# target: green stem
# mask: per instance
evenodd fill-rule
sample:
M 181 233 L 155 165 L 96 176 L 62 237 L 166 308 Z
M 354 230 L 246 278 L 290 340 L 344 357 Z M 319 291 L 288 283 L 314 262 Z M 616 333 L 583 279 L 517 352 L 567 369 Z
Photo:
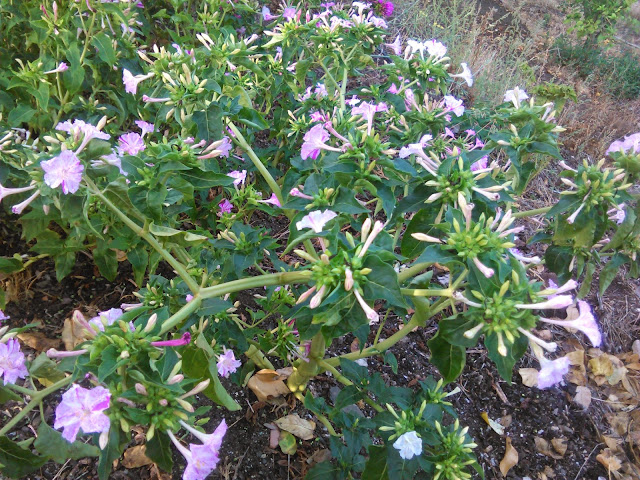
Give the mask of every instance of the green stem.
M 177 312 L 162 323 L 162 327 L 160 333 L 162 335 L 170 330 L 179 324 L 193 313 L 198 310 L 201 305 L 202 301 L 202 297 L 200 295 L 196 294 L 192 300 L 190 301 Z
M 314 414 L 322 424 L 326 427 L 328 431 L 331 436 L 339 436 L 333 427 L 330 422 L 324 415 L 314 412 Z M 294 395 L 298 400 L 304 404 L 304 397 L 301 392 L 296 392 Z
M 416 264 L 415 264 L 408 268 L 398 273 L 398 282 L 401 283 L 421 272 L 434 263 L 435 262 L 421 262 Z
M 282 272 L 271 274 L 257 276 L 236 280 L 213 286 L 201 289 L 198 296 L 203 299 L 221 296 L 228 293 L 232 293 L 252 288 L 267 286 L 283 285 L 297 283 L 304 283 L 308 282 L 311 276 L 312 271 L 303 271 L 299 272 Z
M 401 293 L 405 295 L 420 297 L 428 297 L 433 296 L 448 297 L 452 297 L 452 290 L 448 288 L 449 289 L 416 289 L 402 288 Z
M 518 212 L 512 214 L 513 218 L 521 218 L 533 216 L 547 213 L 550 209 L 551 211 L 552 206 L 547 206 L 549 207 L 544 207 L 536 209 L 526 211 L 522 211 Z
M 44 389 L 31 394 L 31 401 L 2 428 L 0 430 L 0 437 L 4 435 L 8 432 L 30 411 L 38 405 L 39 405 L 43 398 L 71 383 L 73 377 L 69 376 Z
M 132 230 L 149 243 L 176 272 L 182 279 L 195 296 L 200 289 L 199 285 L 189 274 L 184 266 L 179 262 L 148 232 L 133 221 L 123 212 L 110 201 L 97 187 L 92 180 L 85 176 L 84 178 L 86 183 L 96 196 L 102 200 L 105 204 L 108 207 Z
M 284 204 L 281 188 L 277 183 L 261 160 L 260 160 L 239 130 L 228 118 L 226 123 L 233 133 L 238 144 L 244 149 L 256 168 L 260 173 L 276 196 L 281 205 Z

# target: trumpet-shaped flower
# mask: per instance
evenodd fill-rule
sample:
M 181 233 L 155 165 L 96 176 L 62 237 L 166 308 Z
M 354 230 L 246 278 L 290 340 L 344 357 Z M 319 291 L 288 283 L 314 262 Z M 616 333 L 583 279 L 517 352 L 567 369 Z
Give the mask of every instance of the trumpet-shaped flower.
M 300 221 L 296 223 L 296 229 L 301 230 L 306 228 L 310 228 L 316 233 L 320 233 L 323 229 L 325 224 L 334 218 L 338 216 L 336 213 L 327 209 L 322 212 L 318 210 L 314 211 L 307 215 L 303 217 Z
M 462 100 L 456 98 L 450 95 L 444 95 L 445 107 L 446 105 L 445 111 L 453 113 L 456 117 L 462 116 L 465 110 Z
M 402 54 L 402 44 L 400 39 L 400 35 L 398 35 L 395 39 L 393 43 L 388 44 L 384 44 L 393 54 L 398 56 Z
M 223 438 L 227 430 L 227 426 L 224 418 L 212 434 L 206 434 L 197 430 L 185 422 L 181 420 L 180 423 L 183 427 L 201 441 L 205 447 L 207 446 L 217 453 L 221 447 Z
M 191 334 L 188 332 L 184 332 L 180 338 L 176 339 L 160 341 L 154 341 L 149 343 L 155 347 L 173 347 L 184 346 L 189 344 L 191 340 Z
M 464 80 L 470 88 L 471 87 L 473 86 L 473 76 L 471 71 L 466 63 L 461 63 L 460 66 L 461 66 L 463 70 L 460 74 L 452 75 L 450 76 L 453 78 L 460 78 Z
M 25 192 L 30 191 L 36 188 L 35 184 L 27 187 L 10 188 L 3 187 L 0 183 L 0 202 L 6 197 L 12 195 Z
M 229 377 L 229 375 L 233 373 L 241 366 L 241 362 L 235 358 L 234 351 L 223 346 L 223 353 L 218 356 L 218 361 L 216 365 L 219 375 L 225 378 Z
M 423 447 L 422 440 L 414 430 L 403 434 L 393 443 L 393 447 L 398 450 L 401 458 L 407 461 L 417 455 L 421 455 Z
M 1 309 L 0 311 L 0 322 L 10 319 L 10 316 L 6 315 Z
M 141 120 L 136 120 L 134 123 L 140 128 L 142 133 L 141 134 L 143 138 L 146 134 L 154 133 L 155 129 L 155 128 L 154 124 Z
M 575 329 L 583 332 L 587 336 L 594 347 L 599 347 L 602 342 L 602 336 L 595 318 L 588 303 L 581 300 L 578 303 L 579 314 L 577 318 L 570 320 L 563 320 L 551 319 L 540 317 L 544 322 L 561 326 L 565 328 Z
M 187 462 L 187 466 L 183 474 L 183 480 L 204 480 L 216 468 L 219 461 L 219 452 L 215 449 L 207 445 L 190 444 L 189 448 L 184 447 L 170 430 L 166 432 L 176 447 L 185 458 Z
M 640 132 L 634 134 L 627 136 L 622 139 L 613 141 L 605 153 L 606 154 L 614 153 L 618 152 L 627 154 L 628 153 L 633 153 L 635 154 L 640 153 Z
M 519 107 L 521 101 L 528 99 L 529 97 L 526 92 L 526 91 L 516 86 L 515 88 L 506 92 L 504 96 L 504 102 L 511 102 L 517 107 Z
M 231 213 L 232 212 L 233 204 L 226 199 L 223 199 L 218 205 L 221 214 L 227 213 Z
M 273 205 L 277 207 L 281 207 L 281 204 L 277 197 L 275 193 L 272 193 L 271 197 L 269 199 L 265 200 L 261 200 L 258 202 L 263 203 L 268 203 Z
M 88 323 L 93 327 L 95 331 L 104 331 L 106 326 L 110 326 L 120 318 L 124 314 L 123 310 L 113 308 L 106 311 L 100 312 L 99 311 L 98 315 L 90 319 Z
M 239 171 L 235 170 L 237 171 L 232 171 L 227 174 L 228 177 L 234 178 L 233 184 L 237 187 L 237 186 L 242 184 L 244 183 L 246 179 L 247 171 L 245 170 Z
M 69 150 L 65 150 L 57 156 L 49 160 L 44 161 L 40 164 L 45 173 L 44 180 L 47 185 L 52 188 L 61 187 L 63 194 L 75 193 L 79 188 L 82 178 L 82 174 L 84 167 L 74 152 Z
M 301 157 L 304 160 L 310 157 L 314 160 L 318 158 L 321 149 L 325 147 L 325 143 L 330 137 L 329 133 L 327 132 L 322 124 L 318 124 L 311 128 L 303 137 L 304 143 L 302 144 Z
M 18 378 L 26 378 L 28 372 L 25 363 L 25 359 L 24 355 L 21 351 L 19 342 L 12 338 L 5 343 L 0 343 L 0 376 L 3 377 L 3 381 L 4 385 L 10 384 L 14 384 Z M 3 315 L 2 313 L 3 319 L 8 319 L 9 317 Z
M 442 43 L 434 39 L 432 39 L 426 42 L 425 41 L 425 46 L 429 55 L 437 58 L 441 58 L 445 56 L 447 52 L 447 47 Z
M 108 432 L 110 425 L 109 417 L 103 412 L 109 408 L 111 395 L 108 389 L 99 386 L 89 390 L 75 384 L 62 395 L 62 402 L 56 407 L 54 429 L 63 428 L 62 437 L 70 443 L 74 442 L 80 429 L 85 433 L 101 433 Z
M 125 87 L 125 93 L 136 94 L 137 92 L 137 88 L 139 83 L 145 80 L 154 76 L 154 72 L 144 75 L 138 75 L 134 76 L 128 69 L 123 69 L 123 75 L 122 80 Z

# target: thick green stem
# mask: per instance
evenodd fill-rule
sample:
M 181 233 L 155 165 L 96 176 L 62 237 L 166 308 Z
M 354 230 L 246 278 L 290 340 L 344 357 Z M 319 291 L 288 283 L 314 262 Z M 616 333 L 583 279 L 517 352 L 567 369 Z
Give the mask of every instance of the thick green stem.
M 202 302 L 202 296 L 197 295 L 177 312 L 162 323 L 160 334 L 161 335 L 169 331 L 179 324 L 187 318 L 193 313 L 198 310 Z
M 311 277 L 311 271 L 302 271 L 300 272 L 283 272 L 257 276 L 241 279 L 201 289 L 199 295 L 201 299 L 216 297 L 252 288 L 300 283 L 307 283 Z
M 259 344 L 251 342 L 252 343 L 248 350 L 244 354 L 249 358 L 259 367 L 264 369 L 268 369 L 275 370 L 275 367 L 273 365 L 266 357 L 259 348 Z
M 31 391 L 31 401 L 2 428 L 0 430 L 0 437 L 9 432 L 27 413 L 40 404 L 43 398 L 71 383 L 73 377 L 69 376 L 42 390 L 35 392 Z
M 526 211 L 522 211 L 514 213 L 511 215 L 515 218 L 521 218 L 544 214 L 551 210 L 552 206 L 547 206 L 549 207 L 544 207 L 536 209 Z
M 179 262 L 147 231 L 132 220 L 106 197 L 97 187 L 90 178 L 84 176 L 85 182 L 95 195 L 103 201 L 107 207 L 111 209 L 129 228 L 149 243 L 176 272 L 182 279 L 191 291 L 196 295 L 200 288 L 197 282 L 189 274 L 184 266 Z
M 239 130 L 230 120 L 227 120 L 227 124 L 233 133 L 237 142 L 245 151 L 255 166 L 276 196 L 281 205 L 284 204 L 281 188 L 277 183 L 261 160 L 260 160 Z
M 444 297 L 451 297 L 453 293 L 450 288 L 446 289 L 416 289 L 402 288 L 401 291 L 402 294 L 410 296 L 423 297 L 437 296 Z
M 429 266 L 433 264 L 433 262 L 421 262 L 416 264 L 415 264 L 408 268 L 398 273 L 398 282 L 401 283 L 405 281 L 426 269 Z
M 293 392 L 300 392 L 304 390 L 308 381 L 319 373 L 320 369 L 317 362 L 323 358 L 326 348 L 325 339 L 320 331 L 313 337 L 309 354 L 309 358 L 305 360 L 301 359 L 297 361 L 292 372 L 287 381 L 288 388 Z

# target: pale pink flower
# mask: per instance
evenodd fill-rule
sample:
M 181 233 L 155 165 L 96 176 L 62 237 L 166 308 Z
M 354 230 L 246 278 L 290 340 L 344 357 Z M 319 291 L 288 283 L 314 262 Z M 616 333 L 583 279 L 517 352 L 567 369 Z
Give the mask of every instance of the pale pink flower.
M 10 316 L 6 315 L 1 309 L 0 311 L 0 322 L 11 319 L 10 318 Z
M 29 197 L 22 202 L 19 203 L 12 206 L 11 209 L 12 213 L 16 214 L 18 215 L 22 213 L 24 209 L 32 203 L 40 194 L 41 193 L 39 189 Z
M 567 307 L 573 303 L 573 297 L 570 295 L 558 295 L 540 303 L 530 304 L 516 304 L 515 308 L 532 309 L 540 310 L 553 309 L 562 309 Z
M 466 63 L 461 63 L 460 65 L 463 69 L 462 73 L 454 75 L 451 75 L 452 78 L 460 78 L 464 80 L 470 88 L 471 87 L 473 86 L 473 76 L 471 71 Z
M 303 137 L 304 141 L 301 151 L 301 158 L 305 160 L 310 157 L 315 160 L 319 155 L 321 149 L 325 147 L 325 143 L 330 137 L 329 133 L 325 129 L 323 125 L 319 124 L 311 128 Z
M 539 318 L 545 322 L 561 326 L 565 328 L 575 329 L 583 332 L 587 336 L 594 347 L 599 347 L 602 342 L 602 336 L 595 318 L 588 303 L 583 300 L 578 301 L 579 315 L 578 317 L 572 320 L 564 320 L 550 319 L 542 317 Z
M 3 385 L 14 384 L 18 378 L 26 378 L 28 375 L 28 371 L 25 365 L 25 358 L 23 353 L 21 352 L 18 340 L 11 338 L 5 343 L 0 343 L 0 376 L 3 376 Z M 10 318 L 3 315 L 4 319 Z
M 309 195 L 303 193 L 299 188 L 295 187 L 290 190 L 289 195 L 292 196 L 309 200 L 313 200 L 313 197 Z
M 146 148 L 143 138 L 140 134 L 134 132 L 130 132 L 120 136 L 118 140 L 119 148 L 120 152 L 129 155 L 135 155 L 145 150 Z
M 35 184 L 26 187 L 10 188 L 3 187 L 0 183 L 0 202 L 6 197 L 12 195 L 25 192 L 30 191 L 36 188 Z
M 142 133 L 142 137 L 144 137 L 147 133 L 149 134 L 154 133 L 155 129 L 155 128 L 154 124 L 141 120 L 136 120 L 134 123 L 140 128 Z
M 228 378 L 230 374 L 234 373 L 241 366 L 241 362 L 235 358 L 234 351 L 223 346 L 223 353 L 218 356 L 218 362 L 216 363 L 218 374 L 224 378 Z
M 74 442 L 80 429 L 85 433 L 101 433 L 108 432 L 110 427 L 109 417 L 103 412 L 110 407 L 110 391 L 100 386 L 89 390 L 74 384 L 69 390 L 62 395 L 62 402 L 56 407 L 54 429 L 63 428 L 62 437 L 70 443 Z
M 287 6 L 288 7 L 285 7 L 282 14 L 283 18 L 289 21 L 294 19 L 296 17 L 297 11 L 295 7 L 291 7 Z
M 306 228 L 310 228 L 316 233 L 321 233 L 323 230 L 325 224 L 338 216 L 336 213 L 327 209 L 322 212 L 320 210 L 314 211 L 303 217 L 300 221 L 296 223 L 296 229 L 301 230 Z
M 218 150 L 221 152 L 221 156 L 228 158 L 231 150 L 232 150 L 233 145 L 229 137 L 228 136 L 224 136 L 222 140 L 222 143 L 216 147 L 216 150 Z
M 224 435 L 226 434 L 227 428 L 224 418 L 212 434 L 206 434 L 197 430 L 185 422 L 180 419 L 180 424 L 187 430 L 202 442 L 204 446 L 207 446 L 216 452 L 221 448 Z
M 425 154 L 423 150 L 427 145 L 429 145 L 433 137 L 431 134 L 426 134 L 421 138 L 419 142 L 414 144 L 410 144 L 400 149 L 399 154 L 399 158 L 406 158 L 411 155 L 418 155 L 424 158 Z
M 398 56 L 402 54 L 402 44 L 400 39 L 400 35 L 398 35 L 395 39 L 393 43 L 388 44 L 384 44 L 385 46 L 393 52 L 393 54 Z
M 43 72 L 45 73 L 43 74 L 61 73 L 64 72 L 69 68 L 67 64 L 65 62 L 61 62 L 55 69 Z
M 264 21 L 267 22 L 275 19 L 278 18 L 276 15 L 272 15 L 269 8 L 266 5 L 262 7 L 261 13 Z
M 188 303 L 192 301 L 194 297 L 192 294 L 187 294 L 185 298 L 185 301 Z
M 278 199 L 275 193 L 272 193 L 271 197 L 269 198 L 270 199 L 258 201 L 260 202 L 263 203 L 268 203 L 273 205 L 277 207 L 281 207 L 280 201 Z
M 161 97 L 163 98 L 157 97 L 150 97 L 145 94 L 142 98 L 143 102 L 148 103 L 164 103 L 169 101 L 172 99 L 169 97 Z
M 41 162 L 41 166 L 45 173 L 44 180 L 47 185 L 52 188 L 56 188 L 60 186 L 64 194 L 75 193 L 79 188 L 82 178 L 82 174 L 84 167 L 74 152 L 70 150 L 64 150 L 57 157 Z
M 605 153 L 608 154 L 617 152 L 626 153 L 630 153 L 635 154 L 640 153 L 640 132 L 627 136 L 622 139 L 614 141 L 609 147 Z
M 443 44 L 434 39 L 433 39 L 426 42 L 425 43 L 426 48 L 429 55 L 437 58 L 441 58 L 445 56 L 447 52 L 447 47 Z
M 171 431 L 166 432 L 176 447 L 185 458 L 187 462 L 187 466 L 183 474 L 183 480 L 205 480 L 216 467 L 219 461 L 219 454 L 217 450 L 205 445 L 190 444 L 189 449 L 183 446 Z
M 488 167 L 488 156 L 484 156 L 470 166 L 470 171 L 475 171 L 485 169 Z
M 541 369 L 538 374 L 538 382 L 537 384 L 538 388 L 543 389 L 548 388 L 559 383 L 563 380 L 563 376 L 569 372 L 570 360 L 565 356 L 551 361 L 543 357 L 540 358 Z
M 123 75 L 122 80 L 125 87 L 125 92 L 132 94 L 136 94 L 137 90 L 138 84 L 143 81 L 154 76 L 154 72 L 151 72 L 145 75 L 138 75 L 134 76 L 128 69 L 123 69 Z
M 515 88 L 506 92 L 504 96 L 504 102 L 513 102 L 514 106 L 519 107 L 521 101 L 528 99 L 529 97 L 526 92 L 526 91 L 516 86 Z
M 116 322 L 124 313 L 122 309 L 113 308 L 106 311 L 99 312 L 98 315 L 90 319 L 88 323 L 93 327 L 95 331 L 104 331 L 106 326 L 109 326 Z
M 239 171 L 235 170 L 237 171 L 231 171 L 226 175 L 234 179 L 233 184 L 236 187 L 244 183 L 246 179 L 247 171 L 245 170 Z
M 457 117 L 462 116 L 466 108 L 463 105 L 463 101 L 454 97 L 450 95 L 444 95 L 444 99 L 446 107 L 445 110 L 447 112 L 451 112 Z

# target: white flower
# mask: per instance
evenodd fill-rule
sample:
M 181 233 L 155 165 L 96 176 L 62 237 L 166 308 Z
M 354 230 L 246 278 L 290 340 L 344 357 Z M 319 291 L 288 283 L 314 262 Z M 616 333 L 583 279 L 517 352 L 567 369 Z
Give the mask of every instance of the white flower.
M 422 440 L 414 430 L 403 434 L 393 443 L 393 447 L 398 450 L 401 458 L 407 460 L 411 459 L 416 455 L 420 455 L 422 452 Z
M 296 229 L 301 230 L 306 228 L 310 228 L 316 233 L 322 232 L 324 225 L 329 221 L 334 218 L 338 216 L 335 212 L 329 210 L 325 210 L 324 213 L 318 210 L 313 212 L 303 217 L 300 221 L 296 223 Z
M 439 42 L 434 39 L 425 42 L 426 48 L 430 56 L 435 56 L 433 57 L 441 58 L 445 56 L 447 51 L 447 47 L 443 44 Z
M 504 96 L 504 102 L 511 102 L 517 107 L 519 107 L 520 102 L 529 98 L 525 90 L 520 88 L 516 86 L 515 88 L 506 92 Z
M 451 75 L 452 78 L 461 78 L 466 82 L 469 87 L 473 86 L 473 76 L 471 71 L 466 63 L 461 63 L 460 65 L 463 69 L 462 73 L 454 75 Z

